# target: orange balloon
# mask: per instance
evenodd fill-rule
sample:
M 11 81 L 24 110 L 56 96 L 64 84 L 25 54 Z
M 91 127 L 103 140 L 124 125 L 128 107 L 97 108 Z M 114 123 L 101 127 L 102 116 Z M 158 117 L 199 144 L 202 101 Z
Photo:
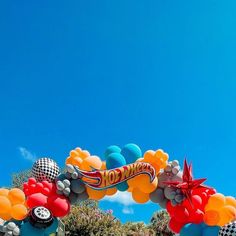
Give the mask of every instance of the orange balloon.
M 130 192 L 132 192 L 134 188 L 133 187 L 129 187 L 127 191 Z
M 229 196 L 225 198 L 226 200 L 226 205 L 228 205 L 232 206 L 236 208 L 236 199 L 233 197 Z
M 83 161 L 80 157 L 74 157 L 71 163 L 71 164 L 75 166 L 80 167 Z
M 152 183 L 151 181 L 150 183 L 150 177 L 146 175 L 144 176 L 146 177 L 143 177 L 142 185 L 141 182 L 138 186 L 138 187 L 142 192 L 146 193 L 150 193 L 154 191 L 157 188 L 158 180 L 156 176 L 155 178 Z
M 104 161 L 103 160 L 101 170 L 106 170 L 107 169 L 106 166 L 106 162 Z
M 83 150 L 80 154 L 80 156 L 83 160 L 84 159 L 90 156 L 90 154 L 87 150 Z
M 206 208 L 207 206 L 207 209 L 211 208 L 218 209 L 224 206 L 226 201 L 225 196 L 219 193 L 217 193 L 211 196 L 210 197 L 209 199 Z
M 100 170 L 102 166 L 102 162 L 100 158 L 96 156 L 90 156 L 86 158 L 85 158 L 82 163 L 81 165 L 81 169 L 83 170 L 92 171 L 92 168 L 97 169 L 99 169 Z
M 8 213 L 10 211 L 11 207 L 11 203 L 9 199 L 5 196 L 0 196 L 0 214 L 3 213 Z
M 132 192 L 132 196 L 135 202 L 136 201 L 138 203 L 146 203 L 149 199 L 149 194 L 141 192 L 138 188 L 134 188 Z
M 28 213 L 27 208 L 22 204 L 19 204 L 15 205 L 12 207 L 10 212 L 12 217 L 13 218 L 17 220 L 21 220 L 25 219 Z
M 1 213 L 0 216 L 1 219 L 7 221 L 11 219 L 12 219 L 11 214 L 9 213 Z
M 20 189 L 16 188 L 14 188 L 10 190 L 8 196 L 9 200 L 11 201 L 12 205 L 19 204 L 21 204 L 25 202 L 25 196 L 24 192 Z
M 117 189 L 115 188 L 108 188 L 106 192 L 106 195 L 112 196 L 113 195 L 117 192 Z
M 152 160 L 155 154 L 156 153 L 152 150 L 149 150 L 145 152 L 144 155 L 144 160 L 146 161 L 148 161 Z
M 218 221 L 219 223 L 220 217 L 220 216 L 218 212 L 214 210 L 209 210 L 211 211 L 206 211 L 204 215 L 204 218 L 203 219 L 206 224 L 210 226 L 214 226 L 217 225 Z
M 4 188 L 0 188 L 0 196 L 8 196 L 9 190 Z
M 91 188 L 87 187 L 87 192 L 89 196 L 89 198 L 95 200 L 99 200 L 103 198 L 106 194 L 106 190 L 95 190 Z
M 235 208 L 232 206 L 225 206 L 221 208 L 219 212 L 220 217 L 220 221 L 218 223 L 219 226 L 223 226 L 229 223 L 236 218 L 236 208 Z
M 73 158 L 71 157 L 67 157 L 66 162 L 66 164 L 72 164 L 72 162 Z
M 70 157 L 74 158 L 75 157 L 79 156 L 79 154 L 76 150 L 72 150 L 70 153 Z
M 127 181 L 127 185 L 128 183 L 129 187 L 133 187 L 133 188 L 138 186 L 138 182 L 139 178 L 138 177 L 140 176 L 137 176 L 132 178 L 128 180 Z

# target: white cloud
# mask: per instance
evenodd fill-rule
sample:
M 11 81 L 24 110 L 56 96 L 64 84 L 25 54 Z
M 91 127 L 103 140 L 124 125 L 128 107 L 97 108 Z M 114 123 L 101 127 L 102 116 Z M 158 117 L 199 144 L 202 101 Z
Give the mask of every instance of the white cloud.
M 123 206 L 122 210 L 123 214 L 134 214 L 134 211 L 132 207 L 129 206 L 133 205 L 137 203 L 133 200 L 130 192 L 120 192 L 118 191 L 115 195 L 111 196 L 107 196 L 102 200 L 114 203 L 117 203 Z
M 125 214 L 134 214 L 134 212 L 133 208 L 125 206 L 124 208 L 123 206 L 122 212 Z
M 130 192 L 122 192 L 118 191 L 115 195 L 111 196 L 107 196 L 102 200 L 116 203 L 119 203 L 127 207 L 128 206 L 135 204 L 136 204 L 134 200 L 133 200 Z
M 19 147 L 18 149 L 21 155 L 24 159 L 28 161 L 35 162 L 36 160 L 36 155 L 28 150 L 24 147 Z

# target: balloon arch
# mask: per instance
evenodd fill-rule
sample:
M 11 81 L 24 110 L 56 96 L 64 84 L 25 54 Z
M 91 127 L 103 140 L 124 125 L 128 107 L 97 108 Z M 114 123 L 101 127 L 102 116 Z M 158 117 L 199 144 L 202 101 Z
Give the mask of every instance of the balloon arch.
M 204 185 L 205 179 L 194 179 L 192 173 L 192 165 L 185 160 L 184 165 L 182 170 L 177 160 L 170 161 L 167 153 L 160 149 L 156 151 L 148 150 L 143 155 L 140 148 L 135 144 L 127 144 L 122 148 L 115 146 L 111 146 L 106 149 L 104 156 L 105 161 L 103 161 L 97 156 L 91 155 L 88 151 L 77 148 L 71 151 L 69 156 L 66 160 L 66 172 L 60 173 L 58 165 L 52 159 L 46 158 L 41 158 L 34 163 L 32 170 L 32 177 L 21 186 L 23 190 L 16 188 L 9 189 L 3 188 L 0 189 L 0 217 L 5 222 L 0 229 L 0 234 L 5 235 L 20 235 L 24 236 L 33 235 L 49 235 L 57 230 L 58 224 L 58 219 L 69 214 L 71 205 L 87 199 L 99 200 L 106 196 L 114 195 L 118 191 L 128 191 L 136 203 L 144 204 L 150 200 L 155 203 L 159 204 L 162 208 L 166 209 L 170 216 L 169 227 L 171 231 L 182 236 L 215 236 L 219 235 L 226 236 L 236 236 L 236 199 L 216 192 L 214 188 Z

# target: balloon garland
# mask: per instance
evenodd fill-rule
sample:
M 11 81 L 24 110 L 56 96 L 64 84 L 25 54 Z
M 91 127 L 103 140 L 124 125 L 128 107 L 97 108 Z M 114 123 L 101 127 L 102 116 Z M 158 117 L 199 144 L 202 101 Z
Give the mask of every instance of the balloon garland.
M 168 212 L 170 217 L 169 226 L 171 231 L 182 236 L 236 236 L 236 199 L 216 192 L 214 188 L 204 185 L 205 179 L 194 179 L 192 173 L 192 165 L 189 165 L 185 159 L 183 171 L 177 160 L 169 161 L 169 155 L 160 149 L 156 151 L 148 150 L 143 155 L 140 148 L 135 144 L 127 144 L 122 148 L 113 145 L 108 147 L 105 152 L 103 161 L 97 156 L 91 155 L 88 151 L 77 148 L 71 151 L 69 156 L 66 160 L 66 172 L 60 173 L 59 168 L 55 161 L 49 158 L 41 158 L 34 163 L 32 170 L 32 177 L 21 186 L 23 190 L 16 188 L 9 189 L 3 188 L 0 189 L 0 216 L 5 222 L 0 228 L 1 235 L 49 235 L 57 231 L 58 223 L 58 219 L 69 214 L 71 205 L 87 199 L 100 200 L 106 196 L 112 196 L 118 191 L 129 191 L 135 202 L 142 204 L 151 201 L 158 204 Z

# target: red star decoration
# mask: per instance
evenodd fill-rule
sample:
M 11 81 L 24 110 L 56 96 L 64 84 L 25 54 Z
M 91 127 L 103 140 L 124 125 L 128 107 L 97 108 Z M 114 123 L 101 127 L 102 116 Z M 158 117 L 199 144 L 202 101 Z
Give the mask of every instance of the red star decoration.
M 185 158 L 184 164 L 184 168 L 183 172 L 182 181 L 169 181 L 164 183 L 168 185 L 171 187 L 173 187 L 181 190 L 184 195 L 188 200 L 192 205 L 191 197 L 192 195 L 192 190 L 197 188 L 204 187 L 204 188 L 207 187 L 201 184 L 206 181 L 206 178 L 198 179 L 193 179 L 192 170 L 192 164 L 188 165 L 186 160 Z

